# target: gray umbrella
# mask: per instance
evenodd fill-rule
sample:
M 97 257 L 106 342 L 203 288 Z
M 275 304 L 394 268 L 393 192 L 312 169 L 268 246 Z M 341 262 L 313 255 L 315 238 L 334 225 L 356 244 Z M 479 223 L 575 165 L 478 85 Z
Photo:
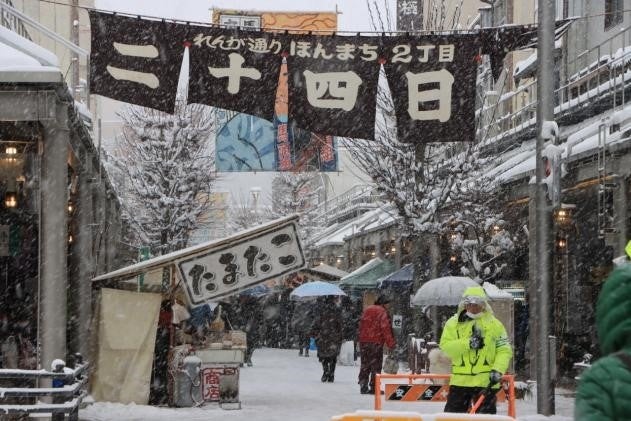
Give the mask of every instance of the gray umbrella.
M 411 304 L 417 306 L 439 305 L 440 306 L 453 306 L 458 305 L 466 288 L 473 286 L 480 286 L 472 279 L 467 277 L 450 276 L 446 277 L 436 278 L 427 282 L 420 287 L 412 299 Z

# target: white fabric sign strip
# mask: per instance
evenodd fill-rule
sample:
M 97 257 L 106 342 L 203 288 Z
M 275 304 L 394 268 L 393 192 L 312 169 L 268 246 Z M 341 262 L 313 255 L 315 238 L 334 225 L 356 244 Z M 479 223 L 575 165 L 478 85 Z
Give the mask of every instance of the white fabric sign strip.
M 92 395 L 96 401 L 144 404 L 148 403 L 150 379 L 161 299 L 161 294 L 131 292 L 102 288 L 101 293 L 101 301 L 99 319 L 97 362 L 92 387 Z

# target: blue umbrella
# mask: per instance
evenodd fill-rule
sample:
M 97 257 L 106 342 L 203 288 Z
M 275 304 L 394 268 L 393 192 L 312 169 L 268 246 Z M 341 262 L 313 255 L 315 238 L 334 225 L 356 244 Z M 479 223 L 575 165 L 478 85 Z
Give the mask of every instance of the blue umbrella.
M 294 300 L 301 300 L 323 296 L 345 296 L 346 294 L 336 285 L 327 282 L 319 281 L 311 281 L 303 284 L 292 291 L 289 297 Z
M 271 289 L 267 286 L 264 284 L 260 284 L 251 288 L 244 290 L 239 293 L 239 296 L 244 296 L 257 298 L 262 297 L 271 293 Z

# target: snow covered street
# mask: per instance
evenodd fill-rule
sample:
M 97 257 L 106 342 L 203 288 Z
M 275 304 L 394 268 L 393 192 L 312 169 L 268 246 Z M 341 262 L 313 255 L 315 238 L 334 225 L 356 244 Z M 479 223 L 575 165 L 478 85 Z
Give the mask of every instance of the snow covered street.
M 362 409 L 373 409 L 374 395 L 360 395 L 356 379 L 360 366 L 337 366 L 334 383 L 321 383 L 321 366 L 314 354 L 308 358 L 298 356 L 297 350 L 263 348 L 255 351 L 253 357 L 254 366 L 241 368 L 240 395 L 242 410 L 223 410 L 212 404 L 199 408 L 167 408 L 107 403 L 96 403 L 80 411 L 80 419 L 86 421 L 117 420 L 170 420 L 185 419 L 189 421 L 214 419 L 235 420 L 274 421 L 280 420 L 327 421 L 331 416 Z M 556 416 L 548 417 L 536 415 L 536 401 L 534 397 L 517 401 L 518 420 L 531 421 L 545 420 L 566 421 L 572 420 L 574 400 L 569 391 L 556 389 Z M 428 413 L 441 412 L 444 403 L 385 403 L 384 409 Z M 506 414 L 506 404 L 498 404 L 499 413 Z

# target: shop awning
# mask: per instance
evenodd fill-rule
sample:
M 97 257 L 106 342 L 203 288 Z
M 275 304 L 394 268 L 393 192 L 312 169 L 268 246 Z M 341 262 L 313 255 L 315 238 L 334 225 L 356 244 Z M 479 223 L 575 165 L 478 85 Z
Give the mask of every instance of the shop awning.
M 291 215 L 238 233 L 232 236 L 207 242 L 144 261 L 95 277 L 92 281 L 107 286 L 113 286 L 117 283 L 136 284 L 138 275 L 146 275 L 144 290 L 161 289 L 161 271 L 166 268 L 173 269 L 172 276 L 176 276 L 183 284 L 192 305 L 197 305 L 250 288 L 268 279 L 298 271 L 304 267 L 305 259 L 296 230 L 297 215 Z M 261 255 L 265 255 L 266 271 L 249 269 L 246 259 L 251 250 L 256 250 Z M 231 273 L 223 257 L 229 254 L 232 258 L 232 262 L 242 269 Z
M 409 288 L 412 284 L 414 280 L 414 264 L 410 263 L 405 265 L 398 270 L 378 280 L 377 285 L 378 289 L 394 288 L 398 288 L 402 289 Z
M 301 270 L 301 272 L 305 272 L 320 276 L 328 280 L 333 281 L 337 281 L 344 277 L 348 275 L 349 273 L 345 271 L 329 265 L 322 263 L 316 266 L 307 268 Z
M 340 280 L 339 286 L 343 289 L 354 290 L 359 290 L 376 289 L 378 280 L 388 274 L 394 271 L 395 268 L 392 262 L 378 258 L 374 258 L 362 266 Z

